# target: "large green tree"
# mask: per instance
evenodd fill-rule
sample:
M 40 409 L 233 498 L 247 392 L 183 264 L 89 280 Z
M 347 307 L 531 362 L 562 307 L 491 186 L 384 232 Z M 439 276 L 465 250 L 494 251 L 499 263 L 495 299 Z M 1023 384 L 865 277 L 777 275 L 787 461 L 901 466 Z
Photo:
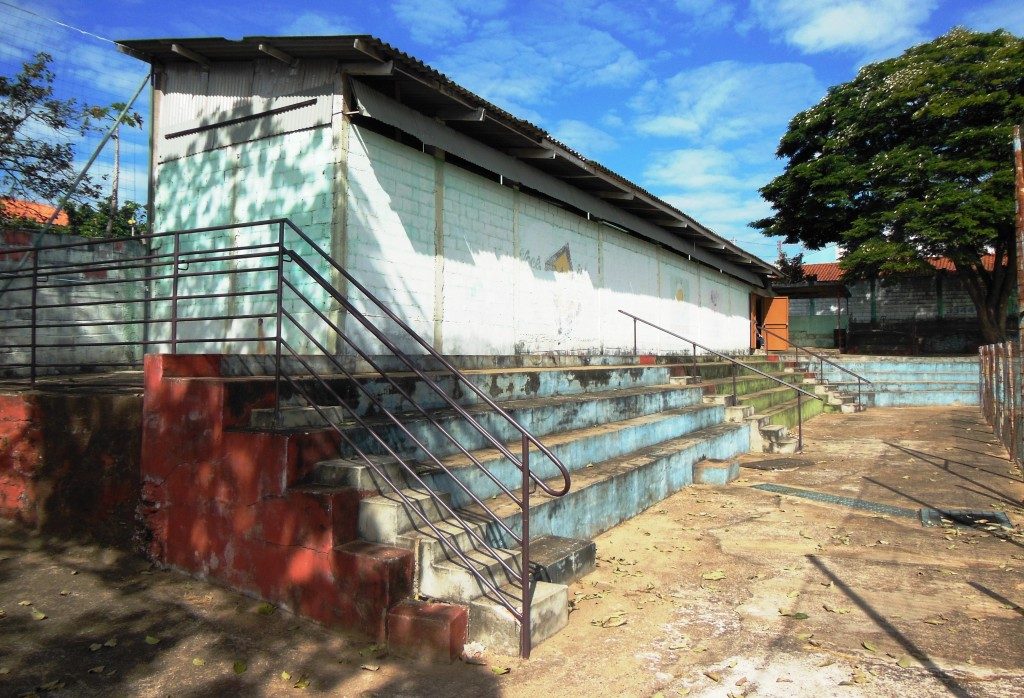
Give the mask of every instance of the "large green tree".
M 901 56 L 863 67 L 853 81 L 832 87 L 818 104 L 793 118 L 776 154 L 788 160 L 783 173 L 760 190 L 775 214 L 752 224 L 767 234 L 818 249 L 829 243 L 839 243 L 846 251 L 840 265 L 850 277 L 928 271 L 927 257 L 944 256 L 954 261 L 976 306 L 982 333 L 987 342 L 1002 341 L 1009 297 L 1015 286 L 1015 266 L 1012 125 L 1024 119 L 1024 40 L 1005 31 L 979 33 L 958 28 L 930 42 L 909 49 Z M 982 257 L 994 253 L 995 267 L 986 270 Z

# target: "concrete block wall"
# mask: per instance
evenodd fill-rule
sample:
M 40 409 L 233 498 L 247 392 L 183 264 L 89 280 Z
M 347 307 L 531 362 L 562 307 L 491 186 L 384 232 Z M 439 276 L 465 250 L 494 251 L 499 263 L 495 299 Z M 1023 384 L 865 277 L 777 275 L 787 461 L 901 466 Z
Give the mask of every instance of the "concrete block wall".
M 158 166 L 154 221 L 156 230 L 167 231 L 286 217 L 321 246 L 330 249 L 333 198 L 334 152 L 329 128 L 314 128 L 253 140 L 166 161 Z M 203 294 L 276 288 L 276 274 L 272 271 L 229 273 L 273 264 L 267 258 L 203 264 L 204 270 L 222 269 L 226 274 L 183 278 L 179 283 L 179 294 Z M 278 226 L 269 225 L 182 236 L 181 251 L 214 250 L 235 246 L 272 243 L 278 240 Z M 269 318 L 261 325 L 256 319 L 179 324 L 179 338 L 276 336 L 274 320 Z M 195 317 L 234 314 L 272 313 L 276 305 L 273 295 L 242 298 L 189 301 L 186 313 Z M 285 266 L 287 277 L 322 310 L 332 308 L 325 292 L 293 264 Z M 268 348 L 270 344 L 208 342 L 185 344 L 180 350 L 190 352 L 257 353 Z M 286 308 L 307 325 L 321 341 L 328 341 L 328 333 L 306 304 L 286 292 Z M 290 232 L 285 241 L 330 281 L 329 264 Z M 309 342 L 291 323 L 285 323 L 285 338 L 302 352 L 313 352 Z M 153 304 L 153 317 L 167 317 L 171 310 L 168 302 Z M 157 282 L 154 295 L 168 297 L 171 281 Z M 153 333 L 169 337 L 169 325 L 155 324 Z
M 373 132 L 354 126 L 349 140 L 346 266 L 379 297 L 445 354 L 503 354 L 554 351 L 615 353 L 633 351 L 633 324 L 616 310 L 626 309 L 719 350 L 744 350 L 749 342 L 749 289 L 739 282 L 607 226 L 462 169 Z M 685 347 L 678 341 L 642 326 L 638 334 L 640 352 L 678 352 Z
M 41 275 L 38 282 L 36 322 L 40 324 L 60 324 L 81 323 L 81 327 L 38 328 L 36 334 L 36 361 L 43 373 L 49 372 L 47 365 L 64 364 L 86 370 L 91 366 L 114 362 L 137 362 L 141 360 L 141 346 L 95 346 L 99 343 L 140 341 L 143 335 L 143 326 L 137 322 L 144 315 L 144 303 L 107 303 L 111 301 L 145 298 L 145 283 L 136 279 L 144 273 L 140 270 L 121 271 L 102 270 L 89 272 L 77 271 Z M 16 347 L 31 342 L 31 329 L 2 327 L 30 323 L 33 317 L 31 309 L 15 309 L 31 305 L 31 281 L 27 278 L 14 280 L 0 298 L 0 323 L 0 373 L 14 375 L 27 373 L 24 369 L 3 369 L 9 364 L 30 362 L 30 349 Z M 46 266 L 75 264 L 104 265 L 144 255 L 144 246 L 137 241 L 125 240 L 78 247 L 47 249 L 40 252 L 37 264 L 45 271 Z M 46 233 L 39 240 L 32 231 L 0 231 L 0 271 L 18 272 L 23 254 L 30 255 L 20 267 L 20 272 L 32 271 L 33 266 L 32 253 L 4 251 L 23 246 L 48 246 L 86 242 L 84 237 Z M 68 307 L 38 308 L 46 305 L 68 305 Z M 91 323 L 118 323 L 89 325 Z

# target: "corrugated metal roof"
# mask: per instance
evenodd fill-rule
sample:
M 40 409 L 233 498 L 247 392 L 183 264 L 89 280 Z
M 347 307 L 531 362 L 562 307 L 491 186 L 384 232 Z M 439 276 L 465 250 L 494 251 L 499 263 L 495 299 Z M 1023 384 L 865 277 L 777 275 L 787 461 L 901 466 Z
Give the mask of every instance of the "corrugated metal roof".
M 213 62 L 247 61 L 268 58 L 259 45 L 265 44 L 295 59 L 332 59 L 347 63 L 393 61 L 394 73 L 385 77 L 360 76 L 370 83 L 399 83 L 403 101 L 429 115 L 431 107 L 454 103 L 475 109 L 483 108 L 487 118 L 482 122 L 450 122 L 448 126 L 506 152 L 519 148 L 542 148 L 553 151 L 558 157 L 550 160 L 530 160 L 531 165 L 553 176 L 568 180 L 577 188 L 592 194 L 620 191 L 633 197 L 629 200 L 609 199 L 609 203 L 661 226 L 688 244 L 692 243 L 763 278 L 777 274 L 775 267 L 718 235 L 688 215 L 636 184 L 574 150 L 534 124 L 519 118 L 461 86 L 418 59 L 370 35 L 284 37 L 252 36 L 236 41 L 220 38 L 172 38 L 127 40 L 116 42 L 122 51 L 151 63 L 178 63 L 193 60 L 182 53 Z

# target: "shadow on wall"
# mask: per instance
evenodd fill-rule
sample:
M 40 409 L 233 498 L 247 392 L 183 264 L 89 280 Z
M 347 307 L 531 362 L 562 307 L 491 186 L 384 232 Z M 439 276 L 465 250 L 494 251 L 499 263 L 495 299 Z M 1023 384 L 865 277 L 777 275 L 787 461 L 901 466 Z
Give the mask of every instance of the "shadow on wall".
M 137 394 L 69 394 L 32 392 L 0 395 L 0 516 L 20 521 L 40 531 L 94 539 L 126 548 L 132 546 L 140 484 L 141 426 L 142 398 Z

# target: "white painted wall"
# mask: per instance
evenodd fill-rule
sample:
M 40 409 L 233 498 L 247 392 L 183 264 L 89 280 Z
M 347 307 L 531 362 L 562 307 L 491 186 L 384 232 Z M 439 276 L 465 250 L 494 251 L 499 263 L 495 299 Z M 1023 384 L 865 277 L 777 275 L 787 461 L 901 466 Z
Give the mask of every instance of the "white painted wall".
M 349 139 L 346 220 L 346 267 L 415 329 L 448 354 L 500 354 L 556 351 L 602 353 L 633 351 L 632 322 L 616 311 L 623 308 L 718 350 L 743 351 L 749 346 L 749 286 L 617 230 L 443 162 L 370 131 L 353 126 Z M 680 341 L 643 327 L 638 334 L 640 351 L 668 353 L 687 348 Z M 567 245 L 572 270 L 556 271 L 551 265 Z

